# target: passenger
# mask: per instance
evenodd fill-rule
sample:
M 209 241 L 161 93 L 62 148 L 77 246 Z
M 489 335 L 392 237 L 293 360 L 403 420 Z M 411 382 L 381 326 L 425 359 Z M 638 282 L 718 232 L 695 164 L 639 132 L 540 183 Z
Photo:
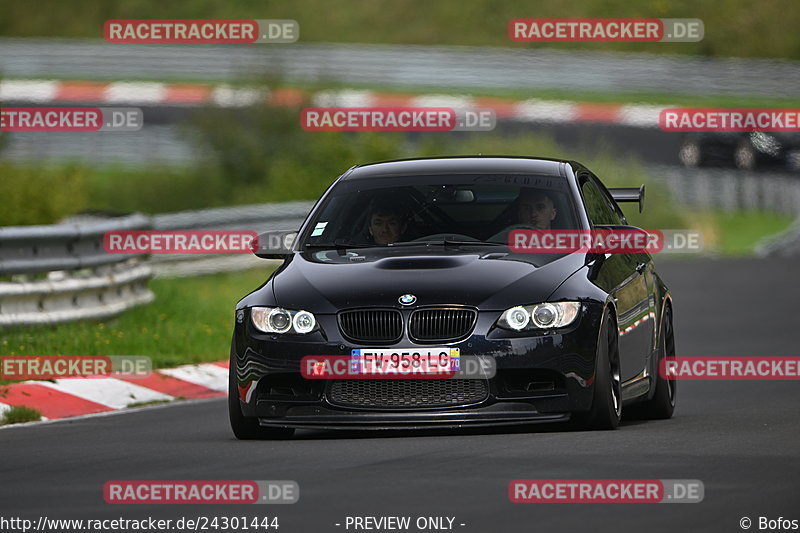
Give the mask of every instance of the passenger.
M 393 196 L 385 195 L 374 198 L 369 206 L 367 219 L 369 236 L 376 245 L 386 245 L 400 241 L 407 229 L 410 216 L 410 209 L 400 204 Z
M 551 229 L 551 224 L 557 215 L 557 210 L 551 197 L 547 195 L 544 191 L 528 188 L 523 188 L 518 198 L 518 204 L 517 213 L 518 223 L 532 226 L 536 229 L 545 230 Z

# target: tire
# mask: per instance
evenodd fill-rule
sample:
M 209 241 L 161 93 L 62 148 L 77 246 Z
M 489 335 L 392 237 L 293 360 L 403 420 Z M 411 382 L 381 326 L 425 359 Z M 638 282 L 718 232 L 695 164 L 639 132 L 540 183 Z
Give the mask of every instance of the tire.
M 283 439 L 290 438 L 296 431 L 292 428 L 273 428 L 260 426 L 257 418 L 243 416 L 241 409 L 236 381 L 236 371 L 235 351 L 232 341 L 230 358 L 229 373 L 228 406 L 230 423 L 233 432 L 237 439 L 242 440 L 271 439 Z
M 659 372 L 661 359 L 675 356 L 674 334 L 672 324 L 672 314 L 671 309 L 667 307 L 664 314 L 663 332 L 661 339 L 659 351 L 660 357 L 659 363 L 656 368 L 657 378 L 655 384 L 655 391 L 653 397 L 637 406 L 645 418 L 654 419 L 668 419 L 672 417 L 676 403 L 676 397 L 677 381 L 663 378 Z
M 696 168 L 704 165 L 706 163 L 704 156 L 701 143 L 696 140 L 691 139 L 683 142 L 679 150 L 678 156 L 680 161 L 685 167 Z
M 573 417 L 579 429 L 604 430 L 612 430 L 617 428 L 621 419 L 622 411 L 621 387 L 618 342 L 618 331 L 608 308 L 603 311 L 596 355 L 592 405 L 590 410 L 586 413 L 580 413 Z
M 744 140 L 737 145 L 734 154 L 734 163 L 737 168 L 741 170 L 749 170 L 751 171 L 756 169 L 758 161 L 758 155 L 748 140 Z

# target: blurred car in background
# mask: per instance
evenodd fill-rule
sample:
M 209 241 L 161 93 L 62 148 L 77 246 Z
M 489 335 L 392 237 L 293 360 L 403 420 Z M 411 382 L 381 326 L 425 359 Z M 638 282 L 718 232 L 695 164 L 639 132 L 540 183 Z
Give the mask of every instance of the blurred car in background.
M 712 166 L 728 166 L 732 164 L 743 170 L 754 170 L 768 168 L 800 168 L 800 133 L 759 132 L 745 133 L 715 133 L 694 133 L 686 135 L 680 147 L 679 158 L 683 165 L 689 167 Z

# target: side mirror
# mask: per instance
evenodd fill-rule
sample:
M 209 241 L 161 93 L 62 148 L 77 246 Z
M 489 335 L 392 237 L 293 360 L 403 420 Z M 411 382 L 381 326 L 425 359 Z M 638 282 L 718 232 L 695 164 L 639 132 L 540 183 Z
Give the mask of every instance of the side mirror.
M 639 227 L 627 225 L 595 225 L 593 231 L 610 234 L 600 241 L 607 243 L 609 247 L 604 250 L 597 250 L 592 257 L 603 256 L 607 258 L 614 253 L 649 253 L 648 247 L 653 244 L 651 240 L 653 233 Z M 608 240 L 612 234 L 616 234 L 616 240 Z M 627 237 L 627 241 L 623 240 Z
M 612 197 L 617 203 L 624 202 L 639 202 L 639 212 L 643 212 L 643 205 L 645 193 L 645 184 L 638 188 L 611 188 L 609 191 Z
M 292 255 L 294 243 L 298 234 L 296 231 L 275 230 L 266 232 L 259 234 L 257 240 L 253 241 L 251 249 L 257 257 L 267 259 L 284 259 Z

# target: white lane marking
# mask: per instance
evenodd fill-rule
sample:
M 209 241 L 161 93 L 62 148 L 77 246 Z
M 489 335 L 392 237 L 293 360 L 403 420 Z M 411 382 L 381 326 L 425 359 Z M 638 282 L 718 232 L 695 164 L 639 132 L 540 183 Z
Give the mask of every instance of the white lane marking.
M 338 91 L 321 91 L 314 94 L 312 98 L 312 102 L 315 106 L 322 107 L 369 107 L 373 105 L 373 92 L 366 90 L 340 90 Z
M 162 369 L 158 371 L 163 374 L 217 391 L 227 392 L 228 388 L 228 370 L 213 364 L 200 364 L 198 365 L 189 365 L 168 369 Z
M 617 123 L 633 126 L 646 127 L 655 127 L 659 126 L 659 117 L 662 110 L 671 107 L 669 106 L 637 105 L 625 105 L 619 110 Z
M 223 107 L 242 107 L 256 104 L 260 102 L 265 102 L 270 91 L 263 89 L 259 90 L 246 88 L 236 88 L 229 85 L 220 85 L 213 89 L 211 95 L 211 101 L 216 105 Z
M 554 122 L 571 122 L 575 120 L 578 104 L 573 102 L 532 99 L 527 101 L 508 102 L 514 106 L 516 118 L 523 120 Z M 61 82 L 52 80 L 22 79 L 0 81 L 0 101 L 20 101 L 44 103 L 54 101 Z M 166 84 L 150 82 L 115 82 L 105 88 L 105 101 L 109 103 L 159 103 L 166 100 L 168 88 Z M 238 88 L 228 85 L 219 85 L 212 90 L 211 101 L 223 107 L 235 107 L 251 105 L 265 100 L 269 92 L 264 89 Z M 374 92 L 363 90 L 320 91 L 312 96 L 313 105 L 322 106 L 362 107 L 375 105 Z M 643 104 L 631 104 L 620 107 L 618 123 L 642 127 L 657 127 L 660 110 L 672 106 L 659 106 Z M 467 108 L 474 105 L 474 100 L 468 96 L 437 94 L 428 94 L 409 98 L 407 106 Z
M 576 119 L 577 111 L 577 105 L 572 102 L 567 102 L 549 101 L 534 99 L 524 101 L 514 104 L 514 118 L 525 120 L 545 122 L 571 122 Z
M 11 101 L 48 102 L 52 101 L 55 97 L 60 82 L 49 80 L 5 80 L 0 83 L 0 101 Z
M 142 82 L 116 82 L 108 85 L 105 90 L 105 101 L 109 103 L 159 103 L 165 100 L 167 91 L 166 85 L 162 83 Z
M 155 401 L 172 401 L 175 397 L 127 382 L 111 378 L 77 379 L 58 379 L 53 383 L 45 381 L 37 383 L 74 396 L 116 409 L 126 408 L 129 404 Z

